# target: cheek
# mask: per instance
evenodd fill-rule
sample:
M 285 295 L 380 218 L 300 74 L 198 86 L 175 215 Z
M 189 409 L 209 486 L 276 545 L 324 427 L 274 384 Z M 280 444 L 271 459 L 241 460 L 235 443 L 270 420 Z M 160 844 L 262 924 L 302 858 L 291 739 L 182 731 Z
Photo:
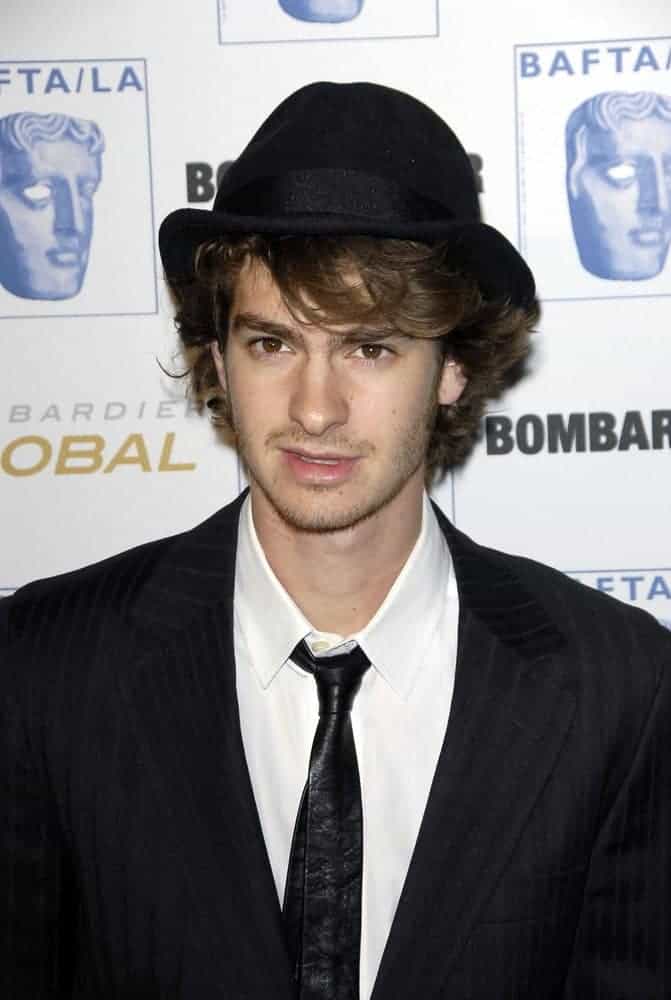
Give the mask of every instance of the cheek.
M 595 178 L 591 178 L 585 185 L 585 192 L 597 219 L 611 228 L 617 228 L 623 226 L 624 216 L 629 214 L 635 209 L 637 197 L 637 190 L 635 186 L 627 189 L 616 189 Z
M 93 218 L 93 201 L 87 198 L 82 200 L 81 205 L 81 209 L 87 230 L 87 235 L 90 235 Z
M 23 209 L 21 213 L 17 213 L 13 227 L 14 232 L 17 243 L 24 245 L 28 251 L 35 250 L 43 250 L 46 244 L 51 242 L 53 234 L 54 222 L 54 213 L 50 207 L 40 210 Z
M 355 394 L 350 406 L 350 421 L 353 427 L 380 441 L 394 439 L 424 430 L 428 417 L 435 412 L 437 385 L 435 381 L 427 382 L 423 376 L 414 376 L 409 372 L 406 377 L 391 384 Z
M 286 400 L 276 386 L 269 379 L 248 379 L 238 372 L 229 368 L 228 377 L 222 384 L 228 400 L 228 406 L 236 427 L 244 431 L 247 437 L 262 437 L 266 431 L 276 428 L 279 422 L 286 421 L 287 405 Z

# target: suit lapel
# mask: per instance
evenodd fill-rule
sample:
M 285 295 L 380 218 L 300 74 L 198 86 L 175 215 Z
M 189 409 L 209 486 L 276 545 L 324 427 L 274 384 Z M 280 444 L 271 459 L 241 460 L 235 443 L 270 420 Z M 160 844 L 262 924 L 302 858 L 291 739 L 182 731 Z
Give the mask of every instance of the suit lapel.
M 132 672 L 123 673 L 123 693 L 130 716 L 137 720 L 137 737 L 154 771 L 154 783 L 182 850 L 185 880 L 196 903 L 194 910 L 200 923 L 193 933 L 213 975 L 221 962 L 220 981 L 225 983 L 234 965 L 239 995 L 292 997 L 291 976 L 283 936 L 281 912 L 249 778 L 241 736 L 236 692 L 233 635 L 233 590 L 240 499 L 208 521 L 175 540 L 163 561 L 153 569 L 135 604 L 135 619 L 149 650 Z
M 451 551 L 460 599 L 459 640 L 454 694 L 448 726 L 413 857 L 375 985 L 373 1000 L 394 996 L 440 996 L 480 910 L 495 887 L 534 804 L 557 759 L 574 711 L 574 698 L 564 674 L 563 661 L 556 655 L 566 642 L 540 606 L 493 553 L 488 554 L 454 529 L 437 511 Z

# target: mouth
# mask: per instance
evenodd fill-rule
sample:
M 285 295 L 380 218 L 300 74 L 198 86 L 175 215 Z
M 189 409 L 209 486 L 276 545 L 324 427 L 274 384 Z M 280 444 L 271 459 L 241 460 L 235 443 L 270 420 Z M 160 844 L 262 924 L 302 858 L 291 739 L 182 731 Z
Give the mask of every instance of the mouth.
M 332 454 L 330 453 L 321 454 L 313 453 L 291 449 L 286 449 L 287 453 L 292 454 L 301 460 L 309 463 L 326 464 L 336 464 L 343 461 L 349 461 L 354 460 L 352 456 Z
M 358 461 L 358 457 L 347 456 L 328 453 L 321 454 L 295 450 L 282 449 L 287 464 L 294 477 L 301 482 L 324 483 L 339 483 L 347 479 L 351 476 Z
M 664 245 L 668 239 L 668 234 L 666 230 L 656 227 L 644 227 L 636 229 L 630 230 L 630 237 L 634 243 L 642 247 L 658 247 Z
M 50 263 L 58 267 L 67 268 L 75 268 L 81 266 L 81 255 L 78 251 L 55 248 L 51 250 L 47 251 L 46 255 Z
M 47 250 L 46 255 L 47 260 L 56 267 L 81 267 L 82 261 L 82 252 L 75 247 L 69 246 L 54 246 L 51 250 Z

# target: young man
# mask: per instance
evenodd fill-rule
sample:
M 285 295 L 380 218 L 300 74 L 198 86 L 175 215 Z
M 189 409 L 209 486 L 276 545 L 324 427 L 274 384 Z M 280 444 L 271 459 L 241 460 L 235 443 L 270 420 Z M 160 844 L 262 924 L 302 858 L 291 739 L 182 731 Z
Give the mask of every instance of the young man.
M 481 548 L 452 528 L 424 491 L 433 474 L 465 456 L 483 408 L 523 353 L 537 312 L 532 276 L 509 242 L 480 222 L 469 159 L 447 125 L 409 96 L 377 86 L 318 84 L 300 90 L 273 112 L 223 181 L 212 212 L 176 211 L 162 226 L 160 251 L 178 303 L 177 320 L 197 393 L 232 430 L 249 478 L 249 492 L 193 530 L 58 579 L 31 585 L 3 604 L 7 812 L 5 822 L 3 972 L 7 997 L 299 998 L 306 1000 L 465 998 L 662 999 L 671 989 L 668 902 L 671 877 L 670 709 L 669 636 L 655 621 L 538 564 Z

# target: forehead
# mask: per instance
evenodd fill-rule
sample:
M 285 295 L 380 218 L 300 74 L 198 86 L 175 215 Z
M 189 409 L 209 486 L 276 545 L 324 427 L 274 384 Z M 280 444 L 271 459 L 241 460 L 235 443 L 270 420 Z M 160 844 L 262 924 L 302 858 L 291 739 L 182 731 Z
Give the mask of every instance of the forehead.
M 267 267 L 258 260 L 248 258 L 242 266 L 235 280 L 229 320 L 229 326 L 232 330 L 237 316 L 252 314 L 267 322 L 288 325 L 295 325 L 297 317 L 292 314 L 284 301 L 279 287 Z
M 1 159 L 3 180 L 75 175 L 96 177 L 99 173 L 99 156 L 90 154 L 85 144 L 66 138 L 53 141 L 37 140 L 30 149 L 9 153 L 3 153 Z
M 300 323 L 310 326 L 315 321 L 307 318 L 304 311 L 293 302 L 289 307 L 278 284 L 267 266 L 261 261 L 255 258 L 248 258 L 242 266 L 235 282 L 232 301 L 231 315 L 246 312 L 252 312 L 273 321 L 291 324 Z M 298 288 L 296 299 L 303 301 L 308 309 L 314 309 L 319 313 L 323 311 L 310 295 Z M 336 317 L 322 324 L 333 330 L 345 330 L 352 324 L 343 322 L 339 323 Z M 343 274 L 344 285 L 357 283 L 357 275 L 353 272 Z M 357 297 L 361 296 L 360 290 Z
M 589 147 L 592 154 L 602 155 L 671 154 L 671 121 L 666 121 L 655 114 L 639 120 L 624 119 L 617 128 L 607 132 L 594 130 L 589 133 Z
M 236 277 L 233 292 L 233 312 L 246 311 L 253 305 L 260 310 L 262 306 L 273 309 L 283 304 L 280 290 L 269 270 L 263 263 L 256 259 L 248 257 L 242 265 Z

